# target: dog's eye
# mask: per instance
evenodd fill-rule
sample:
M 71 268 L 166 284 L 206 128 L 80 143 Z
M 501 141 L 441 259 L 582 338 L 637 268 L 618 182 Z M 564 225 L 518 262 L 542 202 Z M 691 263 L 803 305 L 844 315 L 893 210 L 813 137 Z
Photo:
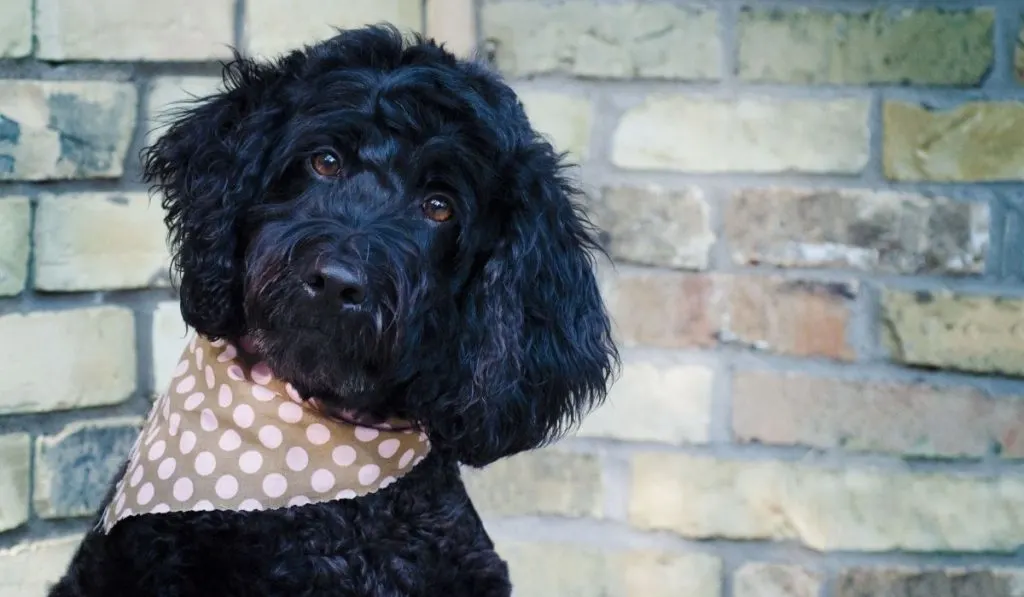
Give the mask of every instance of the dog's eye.
M 423 211 L 426 217 L 436 222 L 445 222 L 451 218 L 453 214 L 453 210 L 450 198 L 444 194 L 434 193 L 427 196 L 422 205 Z
M 341 173 L 342 167 L 341 159 L 334 152 L 323 150 L 312 155 L 310 159 L 310 164 L 312 168 L 318 175 L 331 178 L 336 177 Z

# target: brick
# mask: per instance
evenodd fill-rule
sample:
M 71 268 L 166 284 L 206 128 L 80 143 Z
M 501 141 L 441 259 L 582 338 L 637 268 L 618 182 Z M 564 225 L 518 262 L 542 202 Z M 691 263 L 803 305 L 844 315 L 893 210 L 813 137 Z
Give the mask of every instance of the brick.
M 184 103 L 213 94 L 221 88 L 222 82 L 219 77 L 193 76 L 166 76 L 154 78 L 151 82 L 146 105 L 147 120 L 146 127 L 146 143 L 151 144 L 157 140 L 170 123 L 173 117 L 173 111 L 181 107 Z
M 17 313 L 0 316 L 0 355 L 0 414 L 46 412 L 115 404 L 125 401 L 135 390 L 136 368 L 134 323 L 132 311 L 122 307 L 104 306 L 54 311 L 37 311 L 26 314 Z
M 614 568 L 623 570 L 623 590 L 617 594 L 630 596 L 675 597 L 682 595 L 697 597 L 719 597 L 722 593 L 721 581 L 723 567 L 721 561 L 715 556 L 697 553 L 679 554 L 662 553 L 651 551 L 634 551 L 619 555 L 613 563 Z
M 158 394 L 167 390 L 173 376 L 173 370 L 177 365 L 183 350 L 189 339 L 190 330 L 185 324 L 181 316 L 180 305 L 178 301 L 165 301 L 158 304 L 152 315 L 152 351 L 153 391 Z
M 16 528 L 27 522 L 29 514 L 29 486 L 31 439 L 29 435 L 24 433 L 0 435 L 0 532 Z
M 617 341 L 625 347 L 644 346 L 658 348 L 677 348 L 708 347 L 715 344 L 720 304 L 716 297 L 713 278 L 703 275 L 683 275 L 641 269 L 629 270 L 623 269 L 603 281 L 603 295 L 612 320 Z
M 861 85 L 870 84 L 903 84 L 949 86 L 974 86 L 980 84 L 992 64 L 994 55 L 993 40 L 994 13 L 992 9 L 950 10 L 881 9 L 864 12 L 835 12 L 810 9 L 795 10 L 745 9 L 740 14 L 738 33 L 739 42 L 738 73 L 743 80 L 762 82 Z
M 623 186 L 604 188 L 588 208 L 595 224 L 602 230 L 607 250 L 616 261 L 693 270 L 703 270 L 708 268 L 710 250 L 715 241 L 715 235 L 711 228 L 709 207 L 702 191 L 697 188 L 672 190 L 652 185 L 638 187 Z
M 1024 133 L 1024 102 L 968 102 L 949 109 L 931 109 L 925 106 L 888 100 L 883 107 L 883 164 L 885 176 L 890 180 L 905 181 L 969 182 L 1024 180 L 1024 149 L 1018 141 Z
M 620 377 L 612 386 L 606 403 L 585 418 L 577 434 L 582 437 L 599 437 L 626 441 L 655 442 L 679 445 L 708 442 L 714 383 L 714 370 L 709 366 L 688 364 L 672 354 L 642 355 L 627 351 L 622 354 L 623 365 Z
M 743 190 L 736 193 L 725 209 L 724 228 L 732 253 L 733 262 L 739 265 L 766 265 L 791 268 L 836 268 L 894 274 L 983 274 L 989 241 L 989 210 L 986 204 L 957 202 L 943 197 L 929 197 L 908 193 L 845 189 L 803 189 L 769 188 Z
M 733 434 L 738 441 L 782 445 L 801 445 L 824 449 L 841 448 L 847 450 L 891 453 L 919 457 L 981 457 L 993 452 L 1012 458 L 1024 458 L 1024 438 L 1018 436 L 1024 427 L 1024 401 L 1015 399 L 993 399 L 979 390 L 965 386 L 939 387 L 923 383 L 903 383 L 887 381 L 833 379 L 794 372 L 740 371 L 733 377 L 732 416 Z
M 32 0 L 6 0 L 0 7 L 0 58 L 18 58 L 28 56 L 32 49 Z
M 847 98 L 828 100 L 805 100 L 753 97 L 734 99 L 664 94 L 657 94 L 625 112 L 613 132 L 611 158 L 614 165 L 631 170 L 660 170 L 702 173 L 743 172 L 756 173 L 783 173 L 790 172 L 852 174 L 860 172 L 866 165 L 869 151 L 868 116 L 869 101 L 865 99 Z
M 65 518 L 91 516 L 98 511 L 116 475 L 126 460 L 143 421 L 134 417 L 72 422 L 56 435 L 37 438 L 33 504 L 35 512 L 42 518 Z
M 742 565 L 734 574 L 733 587 L 734 597 L 819 597 L 823 583 L 822 574 L 797 566 L 773 564 L 755 562 Z
M 583 77 L 621 79 L 717 79 L 721 72 L 721 42 L 718 35 L 718 14 L 712 10 L 677 6 L 666 2 L 635 2 L 604 6 L 596 11 L 591 1 L 573 0 L 555 5 L 521 1 L 483 3 L 480 16 L 483 37 L 494 47 L 497 67 L 508 76 L 523 76 L 544 74 L 567 74 Z
M 426 0 L 424 20 L 426 36 L 444 45 L 444 47 L 458 56 L 466 58 L 473 56 L 477 49 L 478 40 L 476 0 Z
M 999 373 L 1016 376 L 1024 374 L 1024 300 L 991 296 L 954 294 L 949 292 L 912 292 L 888 289 L 883 292 L 880 317 L 883 333 L 883 342 L 893 360 L 907 365 L 958 370 L 979 373 Z
M 1024 492 L 1024 478 L 1007 475 L 988 477 L 935 473 L 912 473 L 853 467 L 830 469 L 780 461 L 739 461 L 657 452 L 634 455 L 629 507 L 629 521 L 636 529 L 671 532 L 686 538 L 791 541 L 819 551 L 1015 552 L 1024 539 L 1024 520 L 1018 516 L 1020 497 Z
M 569 152 L 571 159 L 577 162 L 586 160 L 589 155 L 589 146 L 594 115 L 591 102 L 584 98 L 560 93 L 536 90 L 521 90 L 517 93 L 534 128 L 547 137 L 556 150 Z
M 1018 34 L 1014 51 L 1014 70 L 1016 78 L 1018 82 L 1024 82 L 1024 25 L 1018 30 Z
M 141 11 L 133 0 L 96 0 L 86 3 L 75 0 L 36 0 L 36 34 L 38 38 L 37 56 L 46 60 L 69 61 L 94 60 L 127 61 L 202 61 L 231 58 L 230 46 L 234 43 L 234 2 L 230 0 L 182 0 L 178 2 L 151 4 Z
M 8 549 L 0 550 L 0 594 L 23 597 L 42 597 L 48 594 L 52 585 L 62 578 L 84 536 L 77 534 L 18 544 Z
M 346 29 L 384 22 L 389 22 L 405 32 L 422 30 L 423 10 L 421 0 L 376 0 L 372 3 L 361 0 L 343 0 L 327 3 L 306 2 L 297 3 L 292 0 L 251 0 L 246 3 L 244 22 L 247 50 L 252 54 L 266 56 L 277 55 L 337 34 L 336 28 Z
M 133 84 L 95 81 L 85 82 L 13 80 L 0 80 L 0 180 L 19 180 L 34 181 L 56 179 L 97 178 L 118 178 L 124 173 L 124 160 L 134 131 L 137 95 Z
M 521 454 L 494 463 L 482 470 L 469 470 L 465 472 L 465 482 L 476 507 L 485 515 L 504 516 L 527 515 L 557 515 L 569 517 L 602 517 L 603 493 L 600 462 L 596 455 L 573 453 L 554 448 L 546 448 Z
M 22 292 L 26 283 L 30 249 L 30 233 L 31 217 L 29 200 L 24 197 L 0 197 L 0 296 L 15 296 Z
M 949 597 L 1020 597 L 1021 589 L 1013 575 L 997 570 L 971 569 L 944 569 L 918 570 L 907 568 L 847 568 L 839 571 L 834 590 L 835 597 L 896 597 L 926 595 Z

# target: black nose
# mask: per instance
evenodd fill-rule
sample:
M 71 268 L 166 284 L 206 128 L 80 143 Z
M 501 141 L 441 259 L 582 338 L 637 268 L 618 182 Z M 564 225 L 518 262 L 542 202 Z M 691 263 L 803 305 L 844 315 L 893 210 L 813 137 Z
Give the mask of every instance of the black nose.
M 364 301 L 366 293 L 365 281 L 359 271 L 334 261 L 325 261 L 316 267 L 312 268 L 303 281 L 307 290 L 313 298 L 341 308 L 358 306 Z

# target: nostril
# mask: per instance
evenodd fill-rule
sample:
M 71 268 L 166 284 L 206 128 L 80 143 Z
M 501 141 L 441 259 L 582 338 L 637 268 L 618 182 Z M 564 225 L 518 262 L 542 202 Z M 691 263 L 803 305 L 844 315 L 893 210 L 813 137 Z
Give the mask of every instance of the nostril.
M 358 285 L 348 285 L 341 288 L 340 293 L 340 298 L 343 304 L 357 305 L 362 303 L 365 297 L 365 293 L 362 287 Z

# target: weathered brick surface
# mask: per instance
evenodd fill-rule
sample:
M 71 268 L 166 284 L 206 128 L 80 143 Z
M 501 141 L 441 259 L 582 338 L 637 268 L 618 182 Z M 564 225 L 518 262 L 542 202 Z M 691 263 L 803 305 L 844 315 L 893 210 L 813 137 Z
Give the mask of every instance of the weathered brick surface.
M 24 543 L 5 550 L 0 550 L 0 594 L 21 597 L 43 597 L 47 595 L 51 586 L 61 578 L 82 539 L 82 535 L 67 535 L 59 537 Z
M 592 220 L 603 231 L 607 250 L 616 261 L 675 268 L 702 270 L 708 267 L 710 250 L 716 237 L 711 228 L 709 207 L 702 191 L 697 188 L 676 190 L 650 185 L 641 187 L 621 186 L 604 188 L 589 206 Z
M 1014 51 L 1014 71 L 1018 82 L 1024 82 L 1024 25 L 1019 30 Z
M 1003 570 L 963 569 L 937 569 L 917 570 L 906 568 L 853 568 L 841 570 L 835 583 L 834 596 L 839 597 L 900 597 L 921 595 L 951 597 L 1020 597 L 1022 588 L 1019 582 L 1019 571 L 1016 575 Z
M 920 383 L 911 384 L 873 380 L 842 380 L 795 372 L 741 371 L 734 374 L 732 386 L 732 428 L 737 441 L 787 445 L 800 445 L 856 451 L 874 451 L 926 457 L 979 457 L 993 452 L 1012 458 L 1024 457 L 1024 399 L 994 399 L 971 387 L 941 387 Z
M 32 0 L 6 0 L 0 7 L 0 58 L 17 58 L 27 56 L 32 50 Z
M 231 58 L 230 47 L 233 43 L 234 3 L 230 0 L 181 0 L 177 2 L 149 3 L 142 11 L 133 0 L 92 0 L 86 3 L 75 0 L 36 0 L 36 32 L 38 39 L 38 56 L 45 59 L 66 61 L 85 60 L 152 61 L 160 60 L 197 61 Z
M 791 540 L 818 551 L 853 550 L 876 552 L 896 550 L 918 551 L 1013 552 L 1024 540 L 1024 521 L 1019 516 L 1020 495 L 1024 494 L 1024 478 L 1012 474 L 994 478 L 936 473 L 903 473 L 851 466 L 837 470 L 777 461 L 741 461 L 661 453 L 642 453 L 634 456 L 630 502 L 630 522 L 639 529 L 662 530 L 693 538 L 719 538 L 743 540 Z
M 967 182 L 1024 180 L 1024 148 L 1018 141 L 1024 132 L 1024 102 L 970 102 L 944 110 L 934 110 L 915 104 L 888 100 L 883 106 L 883 164 L 886 177 L 893 180 L 911 181 Z
M 0 398 L 0 415 L 14 413 L 44 412 L 120 403 L 128 398 L 135 388 L 136 370 L 134 323 L 131 311 L 122 307 L 104 306 L 55 311 L 38 311 L 26 314 L 16 313 L 0 316 L 0 377 L 4 381 Z
M 577 517 L 601 517 L 604 495 L 601 476 L 601 465 L 597 455 L 570 453 L 554 447 L 521 454 L 496 462 L 482 470 L 469 470 L 464 473 L 467 488 L 477 508 L 485 515 L 505 516 L 543 514 Z
M 886 83 L 928 85 L 978 85 L 992 64 L 994 55 L 993 40 L 994 13 L 992 9 L 950 10 L 883 9 L 853 13 L 811 9 L 779 10 L 748 8 L 739 14 L 739 76 L 745 80 L 791 83 L 864 84 Z
M 714 370 L 709 366 L 689 364 L 670 354 L 645 355 L 626 352 L 623 356 L 623 366 L 620 377 L 612 387 L 606 403 L 591 413 L 583 422 L 577 434 L 582 437 L 600 437 L 626 441 L 648 441 L 672 444 L 704 443 L 708 441 L 713 396 Z
M 983 272 L 989 243 L 989 212 L 987 204 L 958 202 L 945 198 L 884 191 L 780 188 L 743 189 L 735 194 L 725 209 L 724 226 L 734 263 L 806 268 L 837 268 L 895 274 L 978 274 Z
M 708 347 L 714 345 L 717 326 L 715 314 L 721 305 L 715 300 L 713 278 L 702 275 L 684 275 L 647 270 L 623 270 L 608 275 L 604 284 L 603 294 L 612 319 L 617 340 L 625 346 L 644 346 L 662 348 Z
M 517 92 L 532 125 L 550 141 L 556 150 L 570 152 L 572 161 L 579 162 L 586 160 L 589 155 L 589 148 L 594 115 L 592 103 L 584 97 L 539 90 L 522 90 Z
M 1024 300 L 992 296 L 958 295 L 946 292 L 912 292 L 889 289 L 883 293 L 880 317 L 883 331 L 883 341 L 893 360 L 910 365 L 943 368 L 982 373 L 998 373 L 1017 376 L 1024 374 Z
M 167 232 L 163 222 L 164 213 L 157 198 L 153 199 L 146 192 L 134 193 L 78 193 L 42 196 L 39 201 L 34 232 L 35 257 L 34 261 L 35 287 L 39 290 L 64 292 L 165 286 L 168 282 L 169 253 L 167 247 Z
M 250 53 L 265 56 L 276 55 L 319 40 L 328 38 L 336 34 L 335 28 L 345 29 L 384 22 L 389 22 L 405 32 L 422 30 L 423 4 L 420 0 L 376 0 L 369 2 L 362 0 L 339 0 L 328 3 L 298 6 L 291 0 L 251 0 L 246 3 L 244 23 L 247 48 Z
M 824 578 L 822 574 L 797 566 L 753 562 L 743 565 L 735 572 L 733 582 L 733 597 L 819 597 Z
M 29 266 L 30 240 L 30 227 L 31 217 L 29 200 L 25 197 L 0 197 L 0 296 L 13 296 L 22 292 L 25 286 Z
M 151 81 L 146 106 L 146 144 L 152 144 L 166 128 L 174 118 L 173 112 L 196 99 L 208 96 L 214 93 L 223 86 L 220 77 L 190 76 L 166 76 L 155 78 Z
M 29 435 L 24 433 L 0 435 L 0 532 L 18 527 L 28 521 L 29 509 L 30 463 L 31 439 Z
M 662 553 L 650 551 L 634 551 L 621 554 L 612 562 L 613 568 L 623 570 L 622 590 L 616 594 L 632 596 L 671 597 L 682 595 L 697 597 L 719 597 L 722 593 L 721 580 L 723 567 L 721 561 L 715 556 L 697 553 L 679 554 Z
M 132 84 L 94 81 L 84 82 L 13 80 L 0 80 L 0 180 L 34 180 L 88 178 L 116 178 L 123 174 L 123 164 L 135 124 L 137 93 Z
M 784 99 L 761 97 L 745 97 L 733 99 L 663 94 L 649 96 L 643 103 L 626 111 L 613 133 L 611 159 L 616 166 L 633 170 L 666 170 L 670 171 L 778 173 L 794 171 L 812 173 L 858 173 L 866 166 L 868 155 L 868 100 L 853 98 L 826 100 Z
M 718 33 L 718 16 L 714 10 L 679 6 L 666 2 L 632 2 L 595 8 L 593 2 L 577 0 L 556 4 L 516 1 L 496 2 L 489 0 L 482 5 L 481 20 L 483 38 L 493 44 L 498 69 L 511 76 L 563 73 L 582 77 L 670 79 L 714 79 L 719 77 L 721 48 Z M 676 60 L 674 56 L 686 56 L 686 60 Z
M 33 502 L 35 512 L 42 518 L 63 518 L 93 515 L 98 510 L 114 478 L 127 458 L 142 422 L 141 418 L 119 418 L 73 422 L 56 435 L 38 438 L 36 442 L 35 472 Z
M 152 313 L 152 353 L 153 391 L 158 394 L 166 391 L 172 378 L 172 374 L 188 341 L 190 330 L 186 327 L 182 318 L 179 303 L 175 301 L 166 301 L 160 303 Z

